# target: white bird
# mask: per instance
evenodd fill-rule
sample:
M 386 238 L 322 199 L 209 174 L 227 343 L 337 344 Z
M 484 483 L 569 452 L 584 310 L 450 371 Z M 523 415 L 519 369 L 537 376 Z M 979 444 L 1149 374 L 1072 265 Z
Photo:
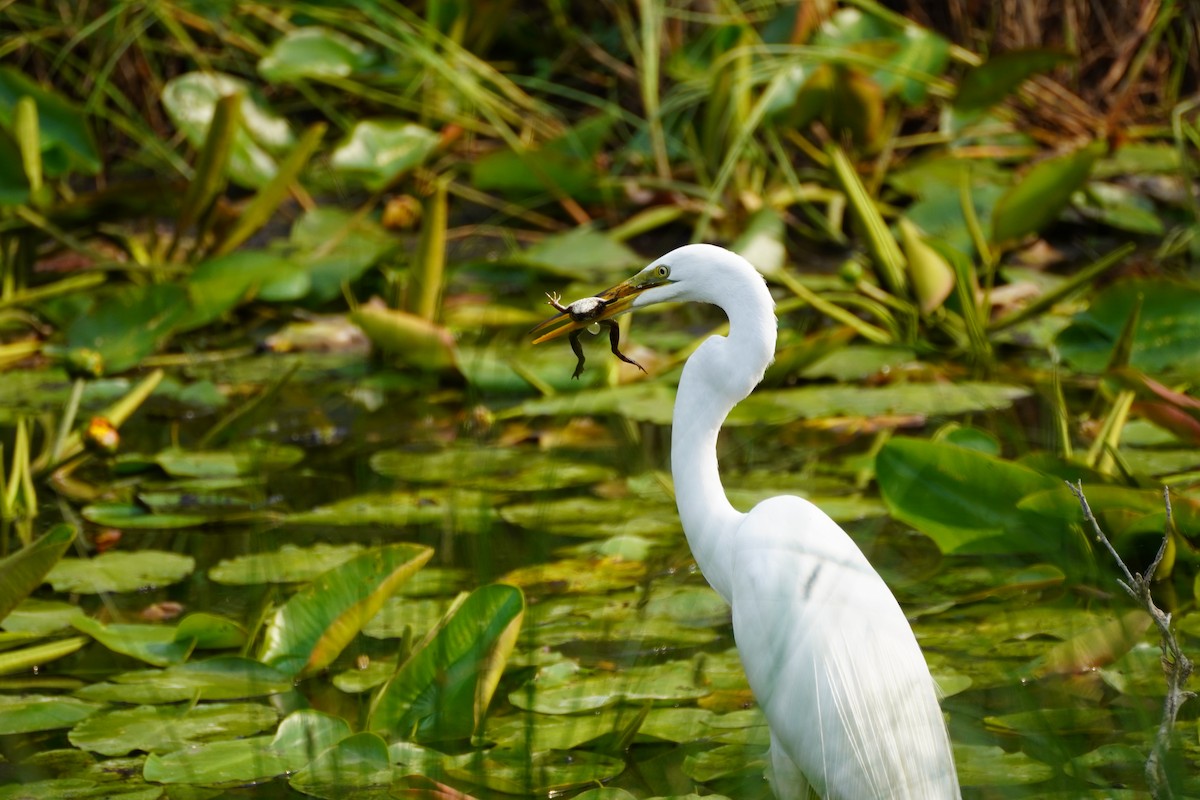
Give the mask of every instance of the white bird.
M 671 460 L 677 505 L 690 550 L 707 581 L 731 605 L 735 640 L 751 688 L 769 723 L 774 794 L 781 800 L 806 799 L 810 788 L 826 800 L 910 799 L 937 800 L 961 797 L 950 745 L 933 680 L 908 621 L 888 587 L 844 529 L 813 504 L 796 496 L 771 497 L 744 514 L 732 507 L 723 490 L 716 453 L 717 435 L 730 410 L 753 390 L 774 358 L 777 327 L 774 303 L 760 273 L 743 257 L 713 245 L 693 244 L 673 250 L 622 283 L 597 295 L 604 307 L 578 320 L 563 312 L 534 328 L 542 342 L 632 309 L 670 301 L 696 301 L 720 306 L 729 319 L 729 335 L 709 337 L 687 360 L 679 382 L 673 417 Z

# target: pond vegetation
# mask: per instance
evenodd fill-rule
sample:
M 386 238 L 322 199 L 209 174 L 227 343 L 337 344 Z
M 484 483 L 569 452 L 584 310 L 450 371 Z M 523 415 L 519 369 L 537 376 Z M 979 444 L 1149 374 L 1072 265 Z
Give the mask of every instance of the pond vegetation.
M 720 241 L 765 273 L 780 312 L 780 348 L 762 386 L 730 415 L 720 447 L 727 490 L 739 508 L 778 493 L 804 494 L 850 531 L 901 601 L 941 690 L 966 798 L 1200 796 L 1198 704 L 1183 703 L 1160 771 L 1146 775 L 1168 692 L 1157 627 L 1117 582 L 1123 576 L 1084 518 L 1073 482 L 1132 571 L 1146 570 L 1166 537 L 1151 589 L 1186 654 L 1200 651 L 1200 399 L 1200 100 L 1200 20 L 1191 4 L 1004 3 L 973 17 L 962 4 L 792 3 L 396 3 L 31 3 L 5 7 L 0 72 L 0 798 L 477 797 L 572 795 L 589 800 L 700 795 L 764 798 L 767 732 L 733 648 L 728 609 L 697 572 L 680 531 L 666 466 L 672 398 L 683 360 L 725 320 L 694 306 L 621 318 L 619 362 L 605 337 L 584 336 L 585 371 L 565 343 L 532 347 L 529 330 L 550 313 L 545 294 L 587 298 L 682 242 Z

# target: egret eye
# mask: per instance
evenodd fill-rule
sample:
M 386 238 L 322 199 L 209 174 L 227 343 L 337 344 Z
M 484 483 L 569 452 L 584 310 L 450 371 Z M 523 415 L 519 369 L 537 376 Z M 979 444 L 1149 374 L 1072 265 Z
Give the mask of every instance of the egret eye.
M 668 277 L 670 273 L 670 267 L 664 264 L 658 266 L 655 270 L 655 274 L 657 278 L 664 279 Z

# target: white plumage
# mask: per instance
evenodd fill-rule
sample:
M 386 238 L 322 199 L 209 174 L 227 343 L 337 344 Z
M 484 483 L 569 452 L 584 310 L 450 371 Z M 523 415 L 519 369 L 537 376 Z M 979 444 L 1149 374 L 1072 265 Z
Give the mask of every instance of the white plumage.
M 786 495 L 765 500 L 746 513 L 733 509 L 722 488 L 716 454 L 717 437 L 728 412 L 756 387 L 774 356 L 777 325 L 773 301 L 760 274 L 742 257 L 712 245 L 689 245 L 670 252 L 623 283 L 601 294 L 605 317 L 660 302 L 693 301 L 718 305 L 729 317 L 730 333 L 708 338 L 687 361 L 680 380 L 673 417 L 672 466 L 678 510 L 690 548 L 706 580 L 731 604 L 735 639 L 751 688 L 770 726 L 773 787 L 780 800 L 806 799 L 810 787 L 827 800 L 947 800 L 961 797 L 950 746 L 932 678 L 909 625 L 892 593 L 850 537 L 820 509 L 804 499 Z M 580 325 L 562 314 L 538 327 L 550 330 L 535 341 L 557 337 Z

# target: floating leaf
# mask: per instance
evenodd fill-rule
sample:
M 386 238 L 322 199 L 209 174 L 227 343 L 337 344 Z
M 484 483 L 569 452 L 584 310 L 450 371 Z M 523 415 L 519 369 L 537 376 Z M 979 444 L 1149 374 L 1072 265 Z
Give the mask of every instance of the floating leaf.
M 368 721 L 369 729 L 386 735 L 403 734 L 420 741 L 466 738 L 479 728 L 520 629 L 525 607 L 522 591 L 512 586 L 493 584 L 476 590 L 459 603 L 437 629 L 428 636 L 374 698 Z
M 438 525 L 448 532 L 476 533 L 489 530 L 496 517 L 493 498 L 486 494 L 469 490 L 431 489 L 424 492 L 388 492 L 359 495 L 292 515 L 286 519 L 293 525 L 338 526 L 364 526 L 369 525 L 401 528 L 424 525 Z
M 308 547 L 285 544 L 277 551 L 244 555 L 220 561 L 208 571 L 209 579 L 218 583 L 233 585 L 252 585 L 266 583 L 296 583 L 309 581 L 361 554 L 364 546 L 354 543 L 335 545 L 317 543 Z
M 1121 657 L 1140 641 L 1152 623 L 1151 617 L 1139 608 L 1103 625 L 1085 631 L 1051 648 L 1028 668 L 1027 672 L 1036 678 L 1048 675 L 1085 673 L 1109 664 Z
M 270 778 L 302 769 L 311 761 L 351 733 L 345 720 L 315 711 L 306 710 L 295 712 L 284 719 L 274 737 L 264 736 L 192 745 L 163 755 L 153 754 L 146 760 L 143 774 L 147 781 L 170 784 L 242 784 Z
M 187 291 L 177 284 L 149 284 L 123 287 L 106 294 L 89 312 L 75 318 L 66 331 L 66 342 L 71 351 L 99 354 L 98 374 L 116 374 L 137 366 L 142 359 L 154 353 L 178 324 L 184 320 L 188 311 Z
M 85 506 L 81 512 L 83 517 L 94 524 L 125 530 L 157 530 L 176 529 L 201 526 L 213 521 L 206 515 L 178 513 L 154 513 L 138 503 L 101 503 Z
M 201 327 L 215 321 L 240 304 L 251 300 L 257 296 L 276 301 L 301 299 L 307 292 L 309 281 L 302 267 L 293 260 L 279 253 L 257 250 L 243 250 L 205 260 L 196 266 L 186 280 L 191 304 L 190 312 L 180 324 L 181 328 L 187 330 Z M 298 283 L 295 276 L 299 276 L 303 279 Z
M 229 162 L 230 178 L 244 186 L 257 188 L 266 185 L 277 174 L 278 166 L 273 156 L 294 146 L 295 138 L 287 122 L 253 99 L 248 85 L 240 79 L 218 72 L 192 72 L 170 79 L 162 90 L 162 103 L 168 114 L 196 149 L 203 147 L 219 99 L 228 95 L 241 94 L 240 116 L 242 124 L 236 132 Z
M 592 190 L 600 178 L 594 159 L 617 119 L 613 114 L 598 114 L 582 121 L 575 128 L 544 144 L 540 148 L 520 151 L 500 150 L 471 160 L 471 179 L 475 188 L 485 191 L 507 193 L 516 195 L 539 194 L 549 191 L 584 201 L 595 195 Z
M 76 695 L 85 699 L 138 704 L 153 704 L 203 700 L 233 700 L 281 693 L 292 690 L 292 677 L 255 660 L 232 656 L 221 656 L 205 660 L 193 661 L 159 670 L 144 670 L 119 674 L 108 682 L 91 684 L 79 690 Z
M 436 148 L 440 139 L 438 134 L 420 125 L 402 120 L 364 120 L 358 122 L 332 153 L 329 164 L 346 179 L 355 180 L 373 191 L 381 190 L 422 164 Z
M 275 41 L 266 55 L 259 60 L 257 67 L 259 74 L 272 83 L 291 82 L 307 78 L 323 79 L 347 77 L 368 66 L 374 59 L 362 44 L 338 32 L 319 26 L 309 26 L 294 29 Z
M 614 470 L 597 463 L 546 455 L 527 448 L 507 447 L 458 448 L 427 452 L 403 450 L 385 450 L 376 453 L 370 460 L 371 467 L 382 475 L 413 483 L 450 483 L 465 488 L 506 492 L 521 491 L 543 491 L 598 483 L 615 476 Z
M 307 587 L 296 593 L 276 612 L 267 627 L 261 661 L 292 675 L 306 675 L 321 669 L 333 661 L 346 645 L 377 612 L 396 587 L 423 566 L 434 553 L 430 548 L 408 544 L 398 544 L 371 549 L 322 574 Z
M 581 750 L 562 751 L 551 750 L 530 754 L 523 749 L 494 748 L 484 751 L 477 751 L 446 758 L 443 762 L 447 774 L 458 779 L 482 785 L 494 790 L 514 794 L 550 795 L 580 787 L 605 782 L 619 775 L 626 768 L 623 760 Z
M 135 552 L 114 551 L 100 554 L 90 559 L 66 558 L 59 561 L 45 579 L 59 592 L 94 594 L 113 592 L 128 592 L 177 583 L 193 571 L 195 564 L 193 557 L 162 551 L 143 550 Z
M 74 619 L 71 624 L 80 631 L 87 634 L 112 651 L 158 666 L 166 666 L 183 662 L 191 652 L 194 644 L 190 641 L 177 641 L 174 627 L 165 625 L 113 623 L 107 626 L 94 619 L 80 616 Z
M 1011 385 L 964 381 L 959 383 L 937 384 L 900 383 L 870 388 L 840 385 L 802 387 L 793 389 L 757 391 L 737 406 L 726 421 L 726 426 L 755 424 L 776 425 L 800 419 L 816 419 L 832 416 L 870 417 L 916 415 L 922 417 L 948 416 L 978 411 L 1004 409 L 1030 394 L 1029 388 Z
M 155 456 L 155 460 L 163 470 L 172 476 L 218 478 L 254 475 L 287 469 L 303 459 L 305 451 L 295 446 L 271 443 L 259 440 L 249 440 L 231 446 L 223 450 L 188 450 L 180 448 L 173 448 L 162 451 Z
M 294 789 L 309 795 L 335 800 L 354 795 L 354 791 L 368 787 L 386 787 L 392 783 L 393 773 L 387 744 L 380 736 L 366 731 L 343 738 L 334 746 L 325 751 L 289 777 L 289 783 Z
M 92 716 L 75 726 L 68 736 L 76 747 L 110 756 L 122 755 L 136 751 L 151 753 L 167 753 L 201 742 L 249 736 L 276 725 L 279 714 L 269 706 L 255 703 L 223 704 L 225 703 L 172 706 L 148 705 L 110 710 Z
M 84 614 L 83 610 L 76 605 L 59 601 L 49 601 L 32 598 L 27 598 L 4 618 L 0 623 L 0 627 L 9 632 L 35 634 L 41 636 L 57 633 L 70 628 L 73 618 Z
M 64 696 L 51 696 L 35 694 L 18 695 L 0 695 L 0 735 L 24 734 L 71 727 L 103 708 L 101 704 Z
M 696 664 L 688 660 L 650 666 L 638 667 L 607 673 L 600 673 L 550 686 L 535 686 L 530 690 L 518 689 L 509 694 L 509 701 L 516 707 L 544 714 L 572 714 L 599 709 L 622 703 L 636 704 L 649 701 L 653 702 L 676 703 L 696 700 L 711 693 L 714 688 L 701 680 Z
M 1071 325 L 1058 336 L 1056 346 L 1068 362 L 1077 369 L 1092 373 L 1104 371 L 1123 328 L 1141 298 L 1141 308 L 1133 338 L 1130 366 L 1151 373 L 1182 373 L 1186 375 L 1200 375 L 1200 348 L 1195 347 L 1200 338 L 1200 286 L 1163 279 L 1133 279 L 1114 283 L 1095 297 L 1088 309 L 1075 317 Z
M 325 302 L 340 296 L 343 285 L 357 279 L 398 245 L 396 238 L 380 225 L 368 217 L 325 205 L 306 212 L 297 220 L 290 233 L 291 257 L 296 264 L 302 265 L 311 289 L 310 295 L 313 302 Z M 263 287 L 263 299 L 287 299 L 266 293 L 272 287 Z

